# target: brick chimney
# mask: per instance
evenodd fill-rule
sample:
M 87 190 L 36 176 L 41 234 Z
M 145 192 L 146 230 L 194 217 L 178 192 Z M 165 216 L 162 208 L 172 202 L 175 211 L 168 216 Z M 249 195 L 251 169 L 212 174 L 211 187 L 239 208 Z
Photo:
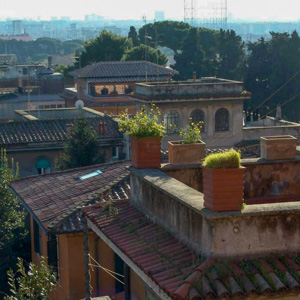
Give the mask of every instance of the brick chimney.
M 99 124 L 99 134 L 101 135 L 105 135 L 106 129 L 106 123 L 104 121 L 100 121 Z
M 73 129 L 73 124 L 69 123 L 70 124 L 66 124 L 67 134 L 69 137 L 72 133 Z

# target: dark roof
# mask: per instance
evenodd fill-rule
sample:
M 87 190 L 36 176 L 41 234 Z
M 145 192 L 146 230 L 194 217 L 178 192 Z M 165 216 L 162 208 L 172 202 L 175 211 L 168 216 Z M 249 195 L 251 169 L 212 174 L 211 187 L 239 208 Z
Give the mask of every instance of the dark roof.
M 41 143 L 62 143 L 66 141 L 67 135 L 67 124 L 75 124 L 76 118 L 71 119 L 40 120 L 11 122 L 5 123 L 0 123 L 0 146 L 23 145 Z M 115 121 L 108 117 L 94 117 L 88 119 L 94 129 L 98 132 L 101 139 L 116 138 L 121 138 L 122 134 L 118 130 L 118 126 Z M 100 122 L 106 122 L 106 128 L 105 133 L 100 134 L 99 131 L 99 126 Z
M 108 214 L 106 204 L 101 203 L 83 208 L 83 212 L 92 223 L 141 270 L 150 278 L 167 294 L 173 299 L 191 300 L 200 299 L 219 299 L 230 298 L 241 299 L 245 296 L 263 295 L 271 298 L 275 294 L 283 292 L 300 292 L 300 256 L 293 256 L 271 257 L 241 261 L 217 260 L 212 258 L 208 259 L 201 264 L 198 256 L 186 246 L 181 243 L 135 208 L 126 200 L 115 202 L 115 214 Z
M 89 83 L 113 83 L 132 82 L 137 82 L 156 81 L 166 81 L 170 78 L 169 77 L 168 75 L 147 75 L 147 78 L 144 73 L 144 76 L 121 77 L 117 77 L 99 78 L 91 78 L 86 81 Z
M 22 202 L 25 207 L 39 222 L 47 232 L 54 232 L 58 233 L 80 231 L 82 230 L 79 211 L 85 204 L 94 203 L 101 200 L 128 198 L 129 184 L 128 185 L 129 174 L 126 167 L 130 164 L 126 161 L 116 162 L 80 168 L 42 175 L 29 177 L 18 180 L 11 183 L 10 187 Z M 80 181 L 79 177 L 89 174 L 98 170 L 102 171 L 102 174 Z
M 86 66 L 86 67 L 73 71 L 69 73 L 71 76 L 85 78 L 104 78 L 114 80 L 113 78 L 139 77 L 144 78 L 146 74 L 151 77 L 156 77 L 163 75 L 168 76 L 170 73 L 174 75 L 179 73 L 176 71 L 150 62 L 144 61 L 112 61 L 108 62 L 100 62 Z

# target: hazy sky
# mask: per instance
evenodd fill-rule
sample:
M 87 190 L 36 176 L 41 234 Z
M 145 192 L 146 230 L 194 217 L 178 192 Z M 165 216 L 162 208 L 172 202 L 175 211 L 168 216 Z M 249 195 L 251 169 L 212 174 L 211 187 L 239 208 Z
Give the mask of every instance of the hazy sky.
M 141 19 L 142 14 L 146 14 L 149 20 L 153 18 L 155 10 L 164 10 L 166 18 L 179 19 L 183 19 L 183 4 L 184 0 L 93 0 L 85 0 L 81 1 L 75 0 L 8 0 L 0 0 L 0 18 L 35 18 L 48 19 L 52 16 L 60 17 L 63 16 L 68 16 L 74 19 L 83 19 L 84 15 L 93 13 L 101 15 L 107 18 L 124 19 Z M 228 0 L 228 13 L 235 18 L 243 19 L 266 20 L 275 20 L 279 21 L 288 20 L 300 20 L 300 0 Z M 199 4 L 208 1 L 217 1 L 215 0 L 198 0 Z

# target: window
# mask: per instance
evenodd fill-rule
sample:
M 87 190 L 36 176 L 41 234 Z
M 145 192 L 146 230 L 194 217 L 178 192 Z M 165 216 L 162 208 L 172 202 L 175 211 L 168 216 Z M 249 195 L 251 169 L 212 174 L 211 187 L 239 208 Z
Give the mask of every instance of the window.
M 48 261 L 48 265 L 53 267 L 54 271 L 58 273 L 58 260 L 57 241 L 57 236 L 55 235 L 50 235 L 47 244 L 47 249 Z
M 179 128 L 179 114 L 175 111 L 168 111 L 164 116 L 164 122 L 166 129 L 166 133 L 169 134 L 173 134 L 178 132 Z
M 115 272 L 118 274 L 123 275 L 121 276 L 115 275 L 118 280 L 115 280 L 115 292 L 118 293 L 123 292 L 124 290 L 124 284 L 120 283 L 123 282 L 124 282 L 124 263 L 122 259 L 115 253 L 114 255 L 115 265 Z
M 43 174 L 50 173 L 50 162 L 46 159 L 40 159 L 36 162 L 35 167 L 37 171 L 37 174 Z
M 201 122 L 201 132 L 204 132 L 205 130 L 204 124 L 205 120 L 204 113 L 202 110 L 198 109 L 197 109 L 192 112 L 190 118 L 191 116 L 191 123 L 193 122 L 195 124 L 199 124 L 197 123 Z
M 101 95 L 108 95 L 108 89 L 107 88 L 103 88 L 101 91 Z
M 27 68 L 23 68 L 22 73 L 23 71 L 23 75 L 27 75 L 28 73 L 28 69 Z
M 218 109 L 215 115 L 215 130 L 216 132 L 221 131 L 228 131 L 229 129 L 229 112 L 228 110 L 224 108 L 219 108 L 221 109 Z
M 34 233 L 33 231 L 34 237 L 34 251 L 39 254 L 41 255 L 41 234 L 39 226 L 37 222 L 33 219 L 33 229 Z
M 112 147 L 112 158 L 117 159 L 115 158 L 119 158 L 119 147 Z
M 58 104 L 57 107 L 58 108 L 63 108 L 63 105 L 62 104 Z

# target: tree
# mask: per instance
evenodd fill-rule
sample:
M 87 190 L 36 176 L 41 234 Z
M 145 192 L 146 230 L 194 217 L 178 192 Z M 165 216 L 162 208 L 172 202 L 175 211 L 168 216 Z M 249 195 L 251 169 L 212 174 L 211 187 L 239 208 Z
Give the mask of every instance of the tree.
M 139 29 L 139 40 L 144 43 L 146 34 L 148 39 L 149 37 L 153 44 L 157 41 L 158 46 L 171 48 L 175 52 L 181 49 L 182 43 L 191 27 L 188 23 L 181 22 L 177 21 L 163 21 L 159 22 L 156 22 L 145 25 Z
M 168 59 L 165 54 L 160 51 L 159 49 L 155 49 L 145 45 L 143 44 L 133 48 L 124 54 L 122 60 L 127 61 L 142 60 L 146 60 L 161 65 L 166 66 Z
M 270 50 L 269 43 L 264 40 L 266 39 L 262 38 L 257 41 L 258 42 L 248 44 L 248 50 L 250 53 L 247 59 L 247 69 L 245 77 L 245 86 L 247 90 L 251 91 L 252 95 L 251 104 L 252 109 L 256 106 L 270 95 L 270 79 L 272 68 L 270 61 Z
M 139 46 L 139 43 L 138 34 L 135 27 L 134 26 L 130 26 L 130 29 L 128 35 L 128 39 L 131 39 L 132 43 L 134 47 Z
M 199 41 L 199 36 L 196 28 L 191 28 L 183 44 L 182 51 L 174 56 L 176 62 L 173 67 L 179 72 L 180 79 L 186 79 L 191 78 L 194 71 L 195 71 L 202 76 L 204 75 L 205 65 L 204 67 L 205 59 L 205 53 L 202 48 Z
M 226 31 L 221 29 L 218 35 L 217 41 L 218 43 L 217 49 L 219 58 L 219 64 L 217 74 L 217 76 L 222 78 L 231 79 L 242 80 L 245 70 L 245 46 L 240 36 L 236 35 L 235 31 L 231 30 Z
M 104 61 L 120 61 L 125 52 L 132 48 L 132 43 L 131 39 L 114 34 L 105 30 L 103 30 L 99 36 L 84 43 L 84 50 L 81 55 L 81 63 L 82 67 L 95 62 Z
M 1 149 L 0 160 L 1 163 L 0 168 L 0 255 L 1 259 L 0 266 L 0 290 L 5 291 L 7 287 L 4 284 L 7 270 L 15 265 L 17 256 L 21 255 L 26 258 L 30 250 L 28 246 L 28 252 L 25 250 L 27 249 L 26 245 L 28 233 L 25 227 L 25 213 L 20 204 L 20 203 L 13 193 L 9 189 L 9 183 L 18 178 L 18 166 L 15 165 L 13 158 L 10 162 L 7 158 L 5 149 Z
M 34 264 L 30 262 L 29 267 L 27 272 L 26 272 L 22 258 L 18 258 L 17 269 L 17 274 L 12 270 L 8 270 L 8 285 L 10 286 L 11 296 L 6 296 L 3 300 L 50 300 L 49 294 L 56 288 L 56 275 L 47 264 L 45 259 L 42 257 L 39 267 Z
M 72 132 L 68 138 L 64 146 L 64 151 L 60 158 L 56 162 L 56 168 L 61 170 L 92 165 L 101 162 L 102 158 L 99 155 L 99 148 L 98 137 L 96 131 L 91 127 L 89 121 L 83 115 L 77 119 L 74 125 Z

